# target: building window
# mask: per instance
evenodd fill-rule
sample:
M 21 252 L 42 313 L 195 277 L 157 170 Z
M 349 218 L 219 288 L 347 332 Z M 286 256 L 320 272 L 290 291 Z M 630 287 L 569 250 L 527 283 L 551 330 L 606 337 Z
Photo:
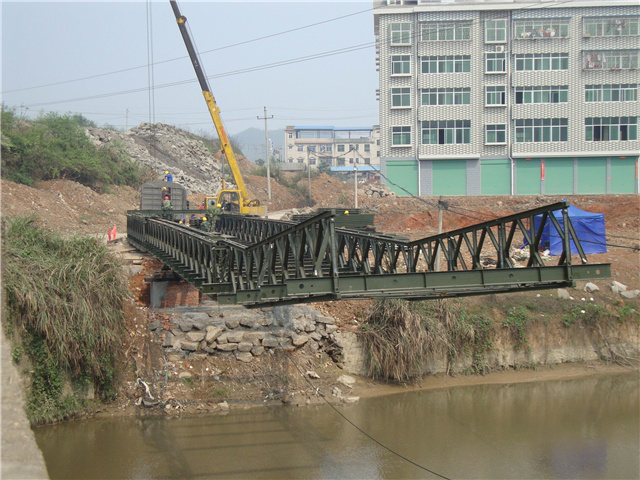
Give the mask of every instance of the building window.
M 298 145 L 297 147 L 297 151 L 299 152 L 303 152 L 304 150 L 304 146 L 302 145 Z
M 391 92 L 392 106 L 393 108 L 397 108 L 410 107 L 411 105 L 411 94 L 410 96 L 411 89 L 407 87 L 408 88 L 392 88 Z
M 311 145 L 307 147 L 309 152 L 314 152 L 316 151 L 316 147 L 315 145 Z
M 288 163 L 293 163 L 293 157 L 289 157 L 288 159 Z
M 341 157 L 337 159 L 337 166 L 345 166 L 345 158 L 343 157 Z
M 485 144 L 489 145 L 494 144 L 506 144 L 506 125 L 502 124 L 498 124 L 494 125 L 485 125 Z
M 332 152 L 332 146 L 330 145 L 326 145 L 326 151 L 328 152 Z
M 639 17 L 611 17 L 589 18 L 585 18 L 583 26 L 583 36 L 588 37 L 626 36 L 632 36 L 639 35 Z
M 410 55 L 395 55 L 391 57 L 391 75 L 411 75 L 410 62 Z
M 438 41 L 461 40 L 470 40 L 471 36 L 471 22 L 455 22 L 453 23 L 425 23 L 421 25 L 421 41 Z
M 568 37 L 569 33 L 569 20 L 561 19 L 536 19 L 532 20 L 518 20 L 514 22 L 514 39 L 556 38 L 561 38 Z
M 485 104 L 489 106 L 490 105 L 506 105 L 506 90 L 505 86 L 487 86 L 485 92 Z
M 411 126 L 398 126 L 396 127 L 392 127 L 392 146 L 411 146 Z
M 564 103 L 568 102 L 568 86 L 529 86 L 525 87 L 515 87 L 515 104 L 521 104 L 555 103 Z
M 547 118 L 545 119 L 523 119 L 515 120 L 515 139 L 516 143 L 561 142 L 568 141 L 568 119 L 564 118 Z
M 421 92 L 421 105 L 455 105 L 470 104 L 470 88 L 466 87 L 467 88 L 439 88 L 423 89 Z
M 585 141 L 626 141 L 638 139 L 638 117 L 596 117 L 585 119 Z
M 390 26 L 391 45 L 400 45 L 411 44 L 411 23 L 392 23 Z
M 584 68 L 588 70 L 602 70 L 607 69 L 611 70 L 630 69 L 634 69 L 638 68 L 638 50 L 616 50 L 612 51 L 605 51 L 595 52 L 597 51 L 585 52 L 584 58 L 585 60 Z
M 611 102 L 634 101 L 638 101 L 638 84 L 609 84 L 605 85 L 585 85 L 585 102 Z
M 442 120 L 440 121 L 422 121 L 422 144 L 442 145 L 449 144 L 470 144 L 471 123 L 470 120 Z
M 506 55 L 503 53 L 485 53 L 485 73 L 502 73 L 506 72 Z
M 507 20 L 486 20 L 485 23 L 485 43 L 496 43 L 505 42 L 507 37 Z
M 309 159 L 309 163 L 310 165 L 314 165 L 316 164 L 316 160 L 315 157 L 310 157 Z
M 366 165 L 370 165 L 370 158 L 366 157 L 364 158 L 364 162 Z
M 365 152 L 369 152 L 371 151 L 371 147 L 370 144 L 365 144 L 364 146 L 364 150 Z
M 293 144 L 289 144 L 288 147 L 288 149 L 293 149 L 294 144 L 293 146 Z
M 452 73 L 469 72 L 471 63 L 470 56 L 468 55 L 450 56 L 429 56 L 421 58 L 421 73 Z
M 291 139 L 293 138 L 293 132 L 288 132 L 288 138 Z
M 542 71 L 565 70 L 569 69 L 569 60 L 568 53 L 537 53 L 533 54 L 516 54 L 515 59 L 515 71 Z
M 339 145 L 337 145 L 337 152 L 345 152 L 345 145 L 341 144 Z

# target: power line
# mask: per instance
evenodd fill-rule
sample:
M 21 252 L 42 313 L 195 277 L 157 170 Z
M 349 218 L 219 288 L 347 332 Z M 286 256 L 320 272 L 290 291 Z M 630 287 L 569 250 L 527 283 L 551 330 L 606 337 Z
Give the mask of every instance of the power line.
M 296 58 L 261 65 L 208 76 L 207 79 L 215 79 L 274 68 L 314 60 L 336 55 L 353 52 L 373 47 L 374 43 L 371 42 L 362 44 Z M 47 102 L 34 103 L 25 106 L 30 108 L 35 107 L 78 102 L 78 101 L 98 99 L 134 93 L 139 93 L 147 91 L 148 87 L 138 88 L 113 92 L 69 99 Z M 197 82 L 197 79 L 190 79 L 162 84 L 154 86 L 153 89 L 165 88 Z
M 343 414 L 333 404 L 328 401 L 326 397 L 311 381 L 301 370 L 291 357 L 291 355 L 287 355 L 287 357 L 292 364 L 300 374 L 311 386 L 318 395 L 339 415 L 362 434 L 386 450 L 413 465 L 440 478 L 447 480 L 451 480 L 450 478 L 440 474 L 410 459 L 387 446 L 366 432 Z
M 264 36 L 204 51 L 200 54 L 205 54 L 251 43 L 275 37 L 282 35 L 328 23 L 369 12 L 374 8 L 364 10 L 322 21 Z M 132 67 L 114 71 L 68 80 L 41 85 L 4 91 L 3 94 L 43 88 L 71 83 L 98 78 L 127 72 L 144 68 L 148 68 L 148 65 L 139 65 L 141 66 Z M 153 65 L 158 65 L 184 59 L 188 59 L 188 56 L 181 56 L 153 63 Z

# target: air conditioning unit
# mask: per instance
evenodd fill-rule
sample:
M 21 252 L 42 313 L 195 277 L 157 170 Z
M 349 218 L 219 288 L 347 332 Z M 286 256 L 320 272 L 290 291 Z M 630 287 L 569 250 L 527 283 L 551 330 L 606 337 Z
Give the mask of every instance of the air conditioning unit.
M 495 47 L 495 51 L 498 53 L 504 53 L 505 47 L 503 45 L 499 45 Z

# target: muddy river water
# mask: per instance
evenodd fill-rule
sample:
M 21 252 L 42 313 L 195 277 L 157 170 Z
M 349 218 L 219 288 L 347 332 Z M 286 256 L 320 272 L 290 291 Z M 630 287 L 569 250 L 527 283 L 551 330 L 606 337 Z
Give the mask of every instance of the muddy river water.
M 527 479 L 535 478 L 640 479 L 640 385 L 638 373 L 532 383 L 460 387 L 398 394 L 361 400 L 358 404 L 337 406 L 337 410 L 372 438 L 368 438 L 329 406 L 254 408 L 221 415 L 193 416 L 178 418 L 111 418 L 68 423 L 35 429 L 36 439 L 43 453 L 51 478 L 71 479 L 86 478 L 144 479 L 149 478 L 244 478 L 278 479 L 289 478 L 326 479 L 492 478 Z

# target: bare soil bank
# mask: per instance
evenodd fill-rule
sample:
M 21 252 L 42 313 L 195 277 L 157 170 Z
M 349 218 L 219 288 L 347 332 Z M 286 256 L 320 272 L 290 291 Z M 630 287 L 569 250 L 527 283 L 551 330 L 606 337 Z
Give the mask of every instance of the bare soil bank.
M 131 289 L 135 300 L 127 307 L 127 340 L 122 347 L 121 374 L 123 385 L 118 400 L 109 406 L 97 406 L 95 413 L 102 415 L 154 414 L 176 414 L 219 411 L 224 400 L 233 408 L 277 404 L 302 405 L 323 402 L 321 394 L 331 401 L 341 401 L 333 393 L 336 386 L 344 398 L 391 394 L 413 390 L 479 384 L 550 380 L 585 375 L 630 371 L 622 367 L 599 362 L 540 367 L 536 370 L 501 371 L 483 376 L 428 376 L 411 385 L 398 385 L 375 382 L 359 376 L 352 388 L 336 380 L 345 373 L 325 354 L 299 350 L 288 356 L 266 357 L 246 365 L 225 356 L 177 360 L 165 358 L 162 346 L 151 341 L 148 326 L 151 312 L 137 295 L 139 286 L 132 282 Z M 106 235 L 107 230 L 115 225 L 119 233 L 126 232 L 126 210 L 138 208 L 138 191 L 117 188 L 110 194 L 100 195 L 81 185 L 67 180 L 44 182 L 34 188 L 2 180 L 2 216 L 35 214 L 45 226 L 62 232 L 86 235 Z M 640 204 L 637 196 L 614 196 L 568 196 L 570 201 L 581 209 L 604 213 L 609 243 L 613 245 L 607 253 L 588 256 L 591 263 L 612 263 L 613 279 L 626 284 L 631 290 L 640 288 Z M 376 214 L 376 227 L 379 232 L 396 233 L 415 239 L 436 233 L 438 212 L 420 200 L 394 197 L 376 198 L 360 197 L 359 202 L 363 209 Z M 555 202 L 563 198 L 537 196 L 533 197 L 454 197 L 445 200 L 467 216 L 445 211 L 444 231 L 476 223 L 481 219 L 493 218 Z M 334 319 L 343 331 L 356 331 L 371 301 L 330 302 L 311 305 Z M 353 186 L 322 174 L 312 181 L 312 195 L 318 206 L 336 206 L 353 196 Z M 300 206 L 284 187 L 272 182 L 273 202 L 267 202 L 270 211 Z M 493 296 L 471 298 L 464 301 L 498 316 L 502 299 Z M 149 408 L 135 406 L 143 394 L 138 378 L 145 381 L 162 404 Z M 266 186 L 266 178 L 248 175 L 244 178 L 259 198 Z M 623 301 L 603 283 L 598 301 L 609 304 Z M 316 373 L 319 378 L 310 378 L 308 371 Z M 180 378 L 183 372 L 190 372 L 192 376 Z M 629 303 L 637 310 L 637 301 Z M 436 199 L 426 199 L 432 205 Z

